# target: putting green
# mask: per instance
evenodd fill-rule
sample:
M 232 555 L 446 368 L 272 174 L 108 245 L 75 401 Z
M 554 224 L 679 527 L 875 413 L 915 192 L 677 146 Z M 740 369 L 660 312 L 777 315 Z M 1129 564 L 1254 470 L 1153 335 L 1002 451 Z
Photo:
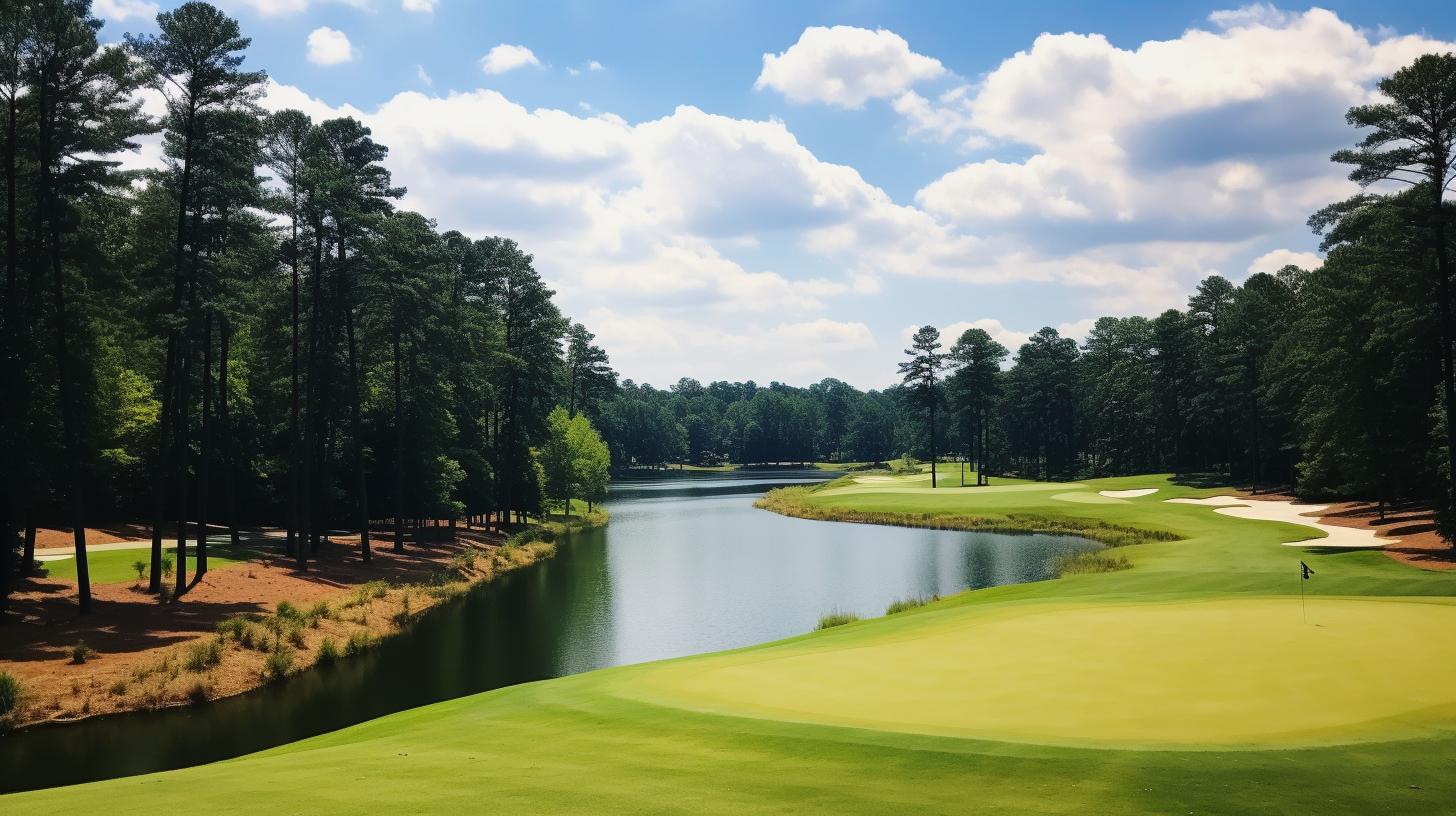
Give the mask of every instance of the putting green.
M 897 731 L 1048 744 L 1138 747 L 1307 745 L 1375 740 L 1456 731 L 1456 603 L 1314 598 L 1308 602 L 1308 624 L 1303 622 L 1298 598 L 1158 604 L 1020 606 L 973 615 L 926 614 L 919 626 L 885 637 L 875 626 L 856 627 L 837 639 L 800 641 L 777 648 L 667 664 L 639 677 L 629 696 L 712 712 Z

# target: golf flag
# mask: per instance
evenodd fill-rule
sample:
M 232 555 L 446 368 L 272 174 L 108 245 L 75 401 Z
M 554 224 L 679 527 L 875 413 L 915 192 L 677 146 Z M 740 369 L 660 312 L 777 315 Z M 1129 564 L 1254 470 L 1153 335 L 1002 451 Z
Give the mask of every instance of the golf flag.
M 1314 572 L 1306 563 L 1301 560 L 1300 564 L 1302 579 L 1305 580 L 1309 580 L 1314 573 Z

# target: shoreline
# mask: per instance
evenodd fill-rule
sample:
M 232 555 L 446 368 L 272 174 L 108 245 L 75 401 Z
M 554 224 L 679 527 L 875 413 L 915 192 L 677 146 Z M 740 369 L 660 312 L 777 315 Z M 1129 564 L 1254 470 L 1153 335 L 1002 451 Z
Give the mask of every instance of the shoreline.
M 6 626 L 0 626 L 0 669 L 20 682 L 23 699 L 2 727 L 12 731 L 68 726 L 96 717 L 201 704 L 238 695 L 368 650 L 381 641 L 407 632 L 420 615 L 510 572 L 554 556 L 558 537 L 606 525 L 609 517 L 601 510 L 586 516 L 550 519 L 509 536 L 476 528 L 457 527 L 457 540 L 413 542 L 399 555 L 381 538 L 368 565 L 358 559 L 357 534 L 326 539 L 305 573 L 298 573 L 283 554 L 271 552 L 212 569 L 179 600 L 166 607 L 129 582 L 94 585 L 97 611 L 84 619 L 74 612 L 74 581 L 31 578 L 23 585 Z M 80 663 L 71 656 L 77 639 L 94 651 Z

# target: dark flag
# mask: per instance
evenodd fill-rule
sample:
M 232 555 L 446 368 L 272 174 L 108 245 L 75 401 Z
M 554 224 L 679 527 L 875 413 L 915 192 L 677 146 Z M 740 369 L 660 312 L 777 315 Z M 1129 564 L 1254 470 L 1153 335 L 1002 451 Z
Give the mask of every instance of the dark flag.
M 1300 560 L 1300 565 L 1302 577 L 1303 580 L 1308 580 L 1316 573 L 1304 562 Z

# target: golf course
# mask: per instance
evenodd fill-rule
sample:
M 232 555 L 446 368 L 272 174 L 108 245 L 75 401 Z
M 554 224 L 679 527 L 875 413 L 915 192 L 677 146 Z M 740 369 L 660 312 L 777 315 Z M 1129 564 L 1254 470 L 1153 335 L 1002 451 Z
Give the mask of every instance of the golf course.
M 1322 531 L 1304 525 L 1240 518 L 1168 499 L 1201 499 L 1231 491 L 1180 485 L 1167 475 L 1046 483 L 994 479 L 991 486 L 956 488 L 943 470 L 939 489 L 930 488 L 927 474 L 868 474 L 771 493 L 765 503 L 809 517 L 864 513 L 919 526 L 1053 527 L 1126 543 L 1086 555 L 1118 558 L 1110 571 L 1088 571 L 1097 558 L 1071 559 L 1060 579 L 964 592 L 895 614 L 735 651 L 609 669 L 512 687 L 419 708 L 235 760 L 159 774 L 13 795 L 0 800 L 7 813 L 279 810 L 318 813 L 489 808 L 493 812 L 662 812 L 732 813 L 805 809 L 876 813 L 904 806 L 927 811 L 1149 813 L 1223 812 L 1438 813 L 1456 799 L 1456 637 L 1456 573 L 1417 570 L 1377 551 L 1321 547 Z M 1314 570 L 1301 598 L 1301 559 Z

